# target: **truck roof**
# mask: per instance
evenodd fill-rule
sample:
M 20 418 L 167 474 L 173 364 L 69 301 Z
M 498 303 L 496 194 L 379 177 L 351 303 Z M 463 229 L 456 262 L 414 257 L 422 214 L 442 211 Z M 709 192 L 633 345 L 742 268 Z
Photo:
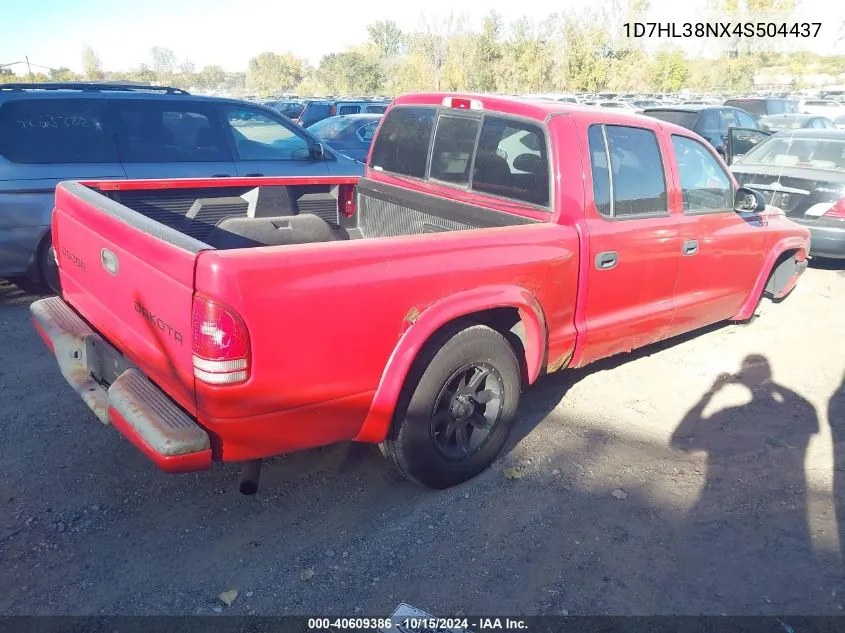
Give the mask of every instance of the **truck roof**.
M 689 135 L 690 131 L 685 128 L 644 115 L 619 109 L 602 108 L 571 103 L 514 96 L 468 93 L 433 92 L 411 94 L 397 97 L 394 102 L 395 106 L 421 105 L 430 106 L 443 106 L 448 103 L 458 109 L 468 109 L 485 110 L 529 118 L 541 122 L 556 114 L 566 114 L 582 120 L 622 125 L 628 124 L 650 129 L 664 128 L 672 132 Z

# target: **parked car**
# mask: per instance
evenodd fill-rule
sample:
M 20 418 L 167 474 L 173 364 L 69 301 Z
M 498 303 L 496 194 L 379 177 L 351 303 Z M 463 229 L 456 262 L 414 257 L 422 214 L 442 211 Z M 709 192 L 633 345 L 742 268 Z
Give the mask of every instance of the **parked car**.
M 348 157 L 361 162 L 365 162 L 377 127 L 382 115 L 378 114 L 357 114 L 330 117 L 307 127 L 308 131 L 334 150 Z
M 345 440 L 380 443 L 389 461 L 409 480 L 433 488 L 447 488 L 477 475 L 498 456 L 515 422 L 520 393 L 542 374 L 580 366 L 724 320 L 749 320 L 763 296 L 784 297 L 806 267 L 810 231 L 766 209 L 762 193 L 738 187 L 712 148 L 687 129 L 650 118 L 610 110 L 504 97 L 425 93 L 397 98 L 377 129 L 365 177 L 259 178 L 246 197 L 243 184 L 210 179 L 190 181 L 66 182 L 58 185 L 54 217 L 62 283 L 74 291 L 31 304 L 34 325 L 55 356 L 64 376 L 100 420 L 115 427 L 165 471 L 207 470 L 214 461 L 245 462 L 241 492 L 255 493 L 261 458 Z M 189 214 L 154 214 L 152 204 L 173 199 L 174 189 L 192 202 Z M 292 196 L 308 197 L 308 206 L 293 206 Z
M 617 109 L 622 110 L 632 111 L 636 110 L 636 107 L 629 103 L 625 101 L 617 100 L 608 100 L 604 101 L 600 101 L 595 105 L 605 108 Z
M 389 101 L 355 100 L 321 100 L 308 102 L 296 122 L 303 127 L 307 128 L 319 121 L 329 117 L 348 114 L 383 114 L 389 105 Z
M 828 99 L 804 99 L 799 102 L 799 111 L 802 113 L 830 118 L 834 118 L 839 115 L 844 113 L 844 109 L 842 104 L 836 101 Z
M 305 104 L 299 101 L 278 101 L 269 107 L 271 107 L 285 116 L 290 119 L 293 120 L 297 119 L 301 114 L 305 106 Z
M 834 124 L 837 129 L 845 129 L 845 115 L 841 115 L 834 120 Z
M 329 149 L 324 151 L 320 141 L 271 108 L 238 100 L 197 96 L 175 88 L 116 84 L 56 84 L 0 84 L 0 277 L 27 276 L 34 280 L 43 280 L 57 290 L 55 261 L 51 254 L 50 218 L 54 204 L 54 188 L 59 181 L 88 178 L 103 179 L 178 178 L 296 175 L 301 176 L 358 175 L 364 172 L 361 165 Z M 194 200 L 182 200 L 173 211 L 187 212 Z
M 817 116 L 809 114 L 783 114 L 779 115 L 769 115 L 761 117 L 756 121 L 762 129 L 774 132 L 797 129 L 835 129 L 835 124 L 829 119 L 821 116 Z
M 684 127 L 695 132 L 710 143 L 726 162 L 730 163 L 732 154 L 729 149 L 729 129 L 738 128 L 749 131 L 747 137 L 759 141 L 767 135 L 760 130 L 758 122 L 746 112 L 737 108 L 728 106 L 690 105 L 677 105 L 643 109 L 642 114 Z M 735 151 L 741 155 L 748 148 L 742 148 Z
M 766 97 L 761 98 L 747 97 L 742 98 L 734 98 L 725 100 L 723 105 L 741 109 L 755 118 L 768 115 L 791 113 L 799 113 L 798 105 L 798 101 L 793 99 Z
M 773 135 L 758 145 L 730 168 L 736 179 L 745 186 L 761 190 L 769 204 L 783 209 L 787 217 L 810 230 L 812 236 L 810 254 L 818 257 L 845 258 L 845 130 L 800 129 Z

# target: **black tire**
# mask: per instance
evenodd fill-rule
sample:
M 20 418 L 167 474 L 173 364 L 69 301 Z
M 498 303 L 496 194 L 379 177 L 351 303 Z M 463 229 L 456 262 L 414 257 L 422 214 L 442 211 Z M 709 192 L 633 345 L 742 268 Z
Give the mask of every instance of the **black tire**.
M 40 282 L 46 289 L 61 295 L 60 283 L 57 266 L 53 250 L 51 235 L 48 233 L 42 241 L 37 254 L 37 271 Z
M 520 364 L 512 347 L 500 333 L 486 326 L 470 324 L 449 329 L 428 344 L 414 364 L 400 398 L 388 436 L 380 446 L 382 452 L 394 468 L 408 480 L 427 488 L 444 489 L 464 482 L 486 469 L 501 451 L 515 422 L 521 389 Z

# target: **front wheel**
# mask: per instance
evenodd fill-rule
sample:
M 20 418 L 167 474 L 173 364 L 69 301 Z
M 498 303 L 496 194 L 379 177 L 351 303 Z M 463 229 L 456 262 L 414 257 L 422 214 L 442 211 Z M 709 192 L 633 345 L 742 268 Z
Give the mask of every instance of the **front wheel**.
M 443 489 L 459 484 L 473 477 L 488 467 L 500 452 L 515 422 L 521 387 L 519 362 L 512 347 L 500 333 L 484 325 L 472 325 L 461 330 L 448 332 L 427 346 L 411 371 L 387 438 L 381 445 L 382 452 L 399 472 L 409 480 L 428 488 Z

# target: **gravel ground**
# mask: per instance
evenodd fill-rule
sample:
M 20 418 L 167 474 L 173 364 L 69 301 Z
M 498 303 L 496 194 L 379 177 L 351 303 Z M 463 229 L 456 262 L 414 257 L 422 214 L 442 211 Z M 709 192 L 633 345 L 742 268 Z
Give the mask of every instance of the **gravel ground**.
M 841 267 L 829 265 L 808 270 L 794 294 L 749 325 L 727 325 L 577 371 L 546 377 L 524 397 L 519 426 L 508 448 L 493 467 L 469 483 L 444 492 L 425 491 L 392 476 L 374 446 L 346 444 L 280 457 L 265 465 L 259 494 L 248 498 L 237 493 L 237 468 L 221 465 L 204 474 L 163 475 L 114 430 L 102 427 L 66 384 L 28 319 L 28 304 L 36 297 L 0 281 L 0 570 L 0 614 L 388 614 L 402 601 L 436 614 L 845 614 L 845 579 L 840 549 L 845 519 L 845 338 L 843 334 L 845 275 Z M 229 589 L 238 591 L 228 607 L 218 596 Z M 732 379 L 714 383 L 723 371 Z

